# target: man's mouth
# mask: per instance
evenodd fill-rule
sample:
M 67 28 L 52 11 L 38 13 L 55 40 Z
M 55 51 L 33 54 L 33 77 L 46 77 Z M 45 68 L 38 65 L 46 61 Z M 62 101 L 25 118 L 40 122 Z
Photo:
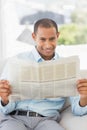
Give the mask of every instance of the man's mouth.
M 47 49 L 43 49 L 45 50 L 43 51 L 50 52 L 54 50 L 51 48 Z

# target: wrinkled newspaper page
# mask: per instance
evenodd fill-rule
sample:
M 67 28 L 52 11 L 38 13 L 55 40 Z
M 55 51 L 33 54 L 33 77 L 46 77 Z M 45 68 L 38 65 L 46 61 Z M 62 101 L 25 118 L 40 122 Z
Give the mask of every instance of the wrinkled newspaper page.
M 12 96 L 11 94 L 11 99 L 14 100 L 18 100 L 29 99 L 33 98 L 33 99 L 52 98 L 60 97 L 61 96 L 63 97 L 74 96 L 78 94 L 76 87 L 76 80 L 78 79 L 80 70 L 80 64 L 78 56 L 72 56 L 65 58 L 61 58 L 57 60 L 47 61 L 42 62 L 38 63 L 30 61 L 28 61 L 17 59 L 10 61 L 9 68 L 9 79 L 12 86 L 13 92 Z

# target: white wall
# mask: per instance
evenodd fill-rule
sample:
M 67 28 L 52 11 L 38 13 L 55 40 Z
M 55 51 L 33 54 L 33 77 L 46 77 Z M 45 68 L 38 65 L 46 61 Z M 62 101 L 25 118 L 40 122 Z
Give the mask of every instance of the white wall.
M 3 8 L 5 0 L 4 2 L 4 0 L 0 0 L 0 59 L 4 59 L 5 49 L 5 43 L 4 32 L 4 28 L 3 30 L 4 26 L 3 13 Z

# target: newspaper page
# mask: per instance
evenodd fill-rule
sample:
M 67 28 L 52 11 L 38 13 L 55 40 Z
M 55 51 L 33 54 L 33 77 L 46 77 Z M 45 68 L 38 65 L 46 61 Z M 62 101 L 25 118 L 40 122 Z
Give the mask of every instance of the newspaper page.
M 13 100 L 18 100 L 29 99 L 33 98 L 34 99 L 51 98 L 62 97 L 74 96 L 78 94 L 76 87 L 76 80 L 78 79 L 80 70 L 80 62 L 78 56 L 69 56 L 71 57 L 61 58 L 57 59 L 59 60 L 46 61 L 38 63 L 36 62 L 28 61 L 17 59 L 10 61 L 9 68 L 9 80 L 12 86 L 12 90 L 13 92 L 11 96 L 12 101 Z

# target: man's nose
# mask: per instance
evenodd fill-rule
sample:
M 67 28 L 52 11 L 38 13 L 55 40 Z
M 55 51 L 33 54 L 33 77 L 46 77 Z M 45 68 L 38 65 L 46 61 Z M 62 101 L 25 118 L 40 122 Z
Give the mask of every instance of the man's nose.
M 45 44 L 47 46 L 45 47 L 50 47 L 51 44 L 49 40 L 47 40 Z

